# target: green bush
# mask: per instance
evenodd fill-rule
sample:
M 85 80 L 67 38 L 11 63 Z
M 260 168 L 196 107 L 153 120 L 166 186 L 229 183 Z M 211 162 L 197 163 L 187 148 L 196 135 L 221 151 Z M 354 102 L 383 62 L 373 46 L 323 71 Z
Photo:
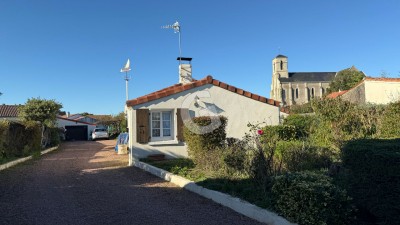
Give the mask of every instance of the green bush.
M 234 175 L 245 173 L 247 154 L 246 144 L 244 142 L 237 139 L 232 138 L 228 138 L 227 140 L 227 144 L 224 150 L 223 159 L 226 168 L 226 172 L 229 174 Z
M 296 138 L 296 129 L 294 126 L 288 125 L 279 125 L 275 126 L 267 126 L 263 128 L 262 127 L 263 133 L 260 137 L 260 140 L 263 145 L 266 144 L 270 147 L 275 147 L 276 143 L 281 140 L 289 141 L 290 140 L 295 140 Z
M 397 101 L 399 102 L 389 104 L 386 108 L 382 117 L 382 122 L 380 128 L 381 137 L 386 138 L 399 138 L 400 136 L 400 101 Z
M 184 132 L 184 137 L 187 145 L 189 157 L 193 160 L 197 167 L 204 169 L 216 169 L 221 167 L 222 159 L 221 155 L 225 144 L 226 134 L 225 129 L 227 122 L 227 118 L 222 116 L 217 117 L 196 117 L 189 121 L 185 121 Z M 219 121 L 219 123 L 211 123 L 214 121 Z
M 4 120 L 0 120 L 0 157 L 2 158 L 6 158 L 7 156 L 7 145 L 8 133 L 10 124 L 8 121 Z
M 275 155 L 276 163 L 279 168 L 278 171 L 286 171 L 291 172 L 307 170 L 318 170 L 324 168 L 329 168 L 332 162 L 332 157 L 333 153 L 327 149 L 322 147 L 313 146 L 306 142 L 302 141 L 279 141 L 276 146 Z
M 348 188 L 349 194 L 353 197 L 356 204 L 361 210 L 365 210 L 374 216 L 378 220 L 379 224 L 398 224 L 400 220 L 400 139 L 385 140 L 373 139 L 371 140 L 358 140 L 349 142 L 343 149 L 342 155 L 343 165 L 346 171 L 345 184 Z
M 14 122 L 6 122 L 2 121 L 0 124 L 0 145 L 1 155 L 3 158 L 16 157 L 20 157 L 28 155 L 33 152 L 41 150 L 40 144 L 41 138 L 40 127 L 35 123 L 30 123 L 22 124 Z
M 284 123 L 283 124 L 287 126 L 293 126 L 295 129 L 296 135 L 296 139 L 307 138 L 309 135 L 311 127 L 312 124 L 315 116 L 303 115 L 296 114 L 292 114 L 290 115 L 284 119 Z
M 271 191 L 272 192 L 273 204 L 276 211 L 292 221 L 304 225 L 334 225 L 351 224 L 351 217 L 353 210 L 350 202 L 350 198 L 347 196 L 346 191 L 341 189 L 333 184 L 331 178 L 327 176 L 313 172 L 299 172 L 295 173 L 290 173 L 275 177 Z
M 61 130 L 58 128 L 47 128 L 49 137 L 49 141 L 48 146 L 51 147 L 56 146 L 60 144 L 60 134 Z

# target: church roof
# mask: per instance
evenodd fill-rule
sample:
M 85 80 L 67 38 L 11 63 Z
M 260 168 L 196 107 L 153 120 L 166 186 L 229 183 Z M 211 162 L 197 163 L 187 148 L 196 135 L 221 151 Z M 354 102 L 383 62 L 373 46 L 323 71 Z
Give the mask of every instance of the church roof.
M 289 78 L 280 78 L 278 79 L 282 82 L 328 82 L 332 81 L 336 74 L 336 72 L 293 72 L 289 73 Z
M 288 58 L 288 57 L 280 54 L 275 57 L 276 58 Z

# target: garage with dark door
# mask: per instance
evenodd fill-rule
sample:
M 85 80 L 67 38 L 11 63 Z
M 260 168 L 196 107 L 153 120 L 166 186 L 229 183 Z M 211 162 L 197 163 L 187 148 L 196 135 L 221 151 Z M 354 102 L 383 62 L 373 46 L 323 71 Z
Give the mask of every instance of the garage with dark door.
M 83 125 L 78 125 L 76 126 L 65 126 L 66 132 L 66 140 L 88 140 L 87 135 L 88 131 L 88 127 Z
M 89 140 L 91 132 L 96 128 L 96 125 L 94 124 L 84 122 L 65 118 L 59 117 L 57 117 L 57 126 L 65 129 L 65 140 L 72 141 L 85 140 Z

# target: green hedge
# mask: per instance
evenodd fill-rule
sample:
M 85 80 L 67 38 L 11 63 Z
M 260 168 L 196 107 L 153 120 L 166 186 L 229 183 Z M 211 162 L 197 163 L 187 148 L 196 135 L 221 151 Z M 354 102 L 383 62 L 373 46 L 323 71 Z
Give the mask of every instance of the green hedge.
M 318 170 L 324 168 L 328 168 L 332 164 L 333 154 L 331 151 L 325 148 L 311 145 L 307 142 L 294 140 L 296 141 L 281 141 L 277 142 L 274 158 L 278 161 L 279 171 L 284 171 L 293 172 L 307 170 Z
M 289 126 L 293 126 L 295 129 L 296 135 L 296 139 L 306 138 L 309 136 L 311 127 L 314 119 L 315 119 L 315 116 L 303 115 L 295 114 L 291 114 L 293 115 L 290 115 L 284 119 L 284 125 Z
M 400 218 L 400 139 L 384 140 L 372 139 L 374 140 L 358 140 L 349 142 L 343 149 L 342 155 L 343 165 L 346 170 L 345 183 L 348 188 L 349 194 L 353 197 L 355 202 L 360 209 L 365 210 L 374 216 L 380 224 L 399 224 Z
M 313 172 L 299 172 L 295 173 L 287 173 L 287 174 L 275 177 L 271 191 L 272 193 L 274 207 L 277 212 L 292 221 L 304 225 L 336 225 L 351 224 L 351 216 L 353 212 L 353 208 L 351 205 L 350 200 L 345 191 L 334 185 L 331 178 L 327 176 Z
M 400 101 L 398 102 L 389 104 L 386 108 L 384 112 L 380 128 L 380 132 L 382 137 L 385 138 L 400 138 Z
M 2 121 L 0 124 L 0 145 L 1 157 L 5 158 L 12 157 L 20 157 L 32 154 L 34 152 L 41 150 L 41 129 L 39 125 L 35 123 L 28 123 L 22 124 L 14 122 Z
M 222 162 L 219 151 L 221 151 L 225 144 L 226 134 L 225 128 L 227 123 L 227 118 L 222 116 L 216 117 L 205 117 L 198 117 L 192 118 L 191 122 L 186 121 L 184 128 L 184 138 L 187 145 L 189 157 L 193 160 L 197 167 L 205 169 L 214 169 L 219 167 Z

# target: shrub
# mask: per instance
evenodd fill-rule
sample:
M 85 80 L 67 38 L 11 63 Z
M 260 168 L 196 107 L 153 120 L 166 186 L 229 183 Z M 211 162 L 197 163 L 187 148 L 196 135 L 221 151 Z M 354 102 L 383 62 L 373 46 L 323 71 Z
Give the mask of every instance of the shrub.
M 294 126 L 288 125 L 280 125 L 276 126 L 267 126 L 263 128 L 262 127 L 263 133 L 260 137 L 260 140 L 263 145 L 266 144 L 270 147 L 275 147 L 276 142 L 281 140 L 285 140 L 287 141 L 296 139 L 296 129 Z
M 223 158 L 226 170 L 227 173 L 232 175 L 245 173 L 247 154 L 246 146 L 244 142 L 237 139 L 232 138 L 228 138 L 227 140 L 227 144 L 224 151 Z
M 332 184 L 331 178 L 327 176 L 313 172 L 298 172 L 296 173 L 289 173 L 284 175 L 278 176 L 274 179 L 273 185 L 271 190 L 273 199 L 273 204 L 276 211 L 292 221 L 304 225 L 333 225 L 350 224 L 353 209 L 350 203 L 350 198 L 347 196 L 346 191 Z
M 185 121 L 184 133 L 184 137 L 188 148 L 188 153 L 189 157 L 193 160 L 197 167 L 205 169 L 216 169 L 220 168 L 222 161 L 220 154 L 225 144 L 226 134 L 225 129 L 227 121 L 227 117 L 220 116 L 218 117 L 198 117 L 192 118 L 191 122 Z M 213 120 L 218 120 L 221 122 L 211 129 L 205 130 L 210 125 L 212 125 Z
M 4 120 L 0 120 L 0 157 L 2 158 L 6 158 L 7 156 L 7 145 L 8 133 L 10 124 L 8 121 Z
M 387 106 L 384 112 L 382 120 L 382 123 L 380 127 L 380 132 L 382 137 L 387 138 L 399 138 L 400 136 L 400 101 L 397 102 L 393 103 L 392 103 Z
M 9 157 L 19 157 L 24 156 L 33 152 L 41 150 L 40 143 L 41 138 L 40 127 L 35 123 L 30 123 L 22 124 L 14 122 L 1 122 L 0 127 L 0 148 L 2 157 L 6 158 Z
M 47 128 L 48 135 L 49 140 L 48 145 L 49 146 L 51 147 L 56 146 L 60 144 L 60 134 L 61 130 L 59 128 L 55 128 L 55 127 L 53 128 Z
M 299 105 L 294 105 L 290 106 L 290 112 L 293 113 L 301 114 L 304 113 L 313 113 L 314 111 L 312 107 L 311 102 L 310 102 L 308 103 L 307 103 Z
M 295 114 L 291 114 L 293 115 L 290 115 L 284 119 L 284 125 L 289 126 L 293 126 L 295 129 L 296 135 L 296 139 L 307 138 L 309 135 L 311 127 L 313 121 L 315 116 L 303 115 Z
M 288 171 L 292 172 L 306 170 L 318 170 L 322 168 L 329 168 L 332 162 L 331 156 L 332 158 L 333 153 L 327 149 L 322 147 L 313 146 L 303 141 L 281 141 L 277 143 L 275 153 L 275 157 L 277 161 L 278 171 Z
M 384 140 L 372 139 L 374 140 L 359 140 L 349 142 L 343 149 L 342 155 L 343 165 L 346 172 L 345 183 L 348 187 L 349 194 L 353 197 L 356 204 L 361 210 L 365 210 L 376 218 L 380 224 L 397 224 L 400 220 L 400 177 L 399 173 L 400 169 L 400 139 Z

